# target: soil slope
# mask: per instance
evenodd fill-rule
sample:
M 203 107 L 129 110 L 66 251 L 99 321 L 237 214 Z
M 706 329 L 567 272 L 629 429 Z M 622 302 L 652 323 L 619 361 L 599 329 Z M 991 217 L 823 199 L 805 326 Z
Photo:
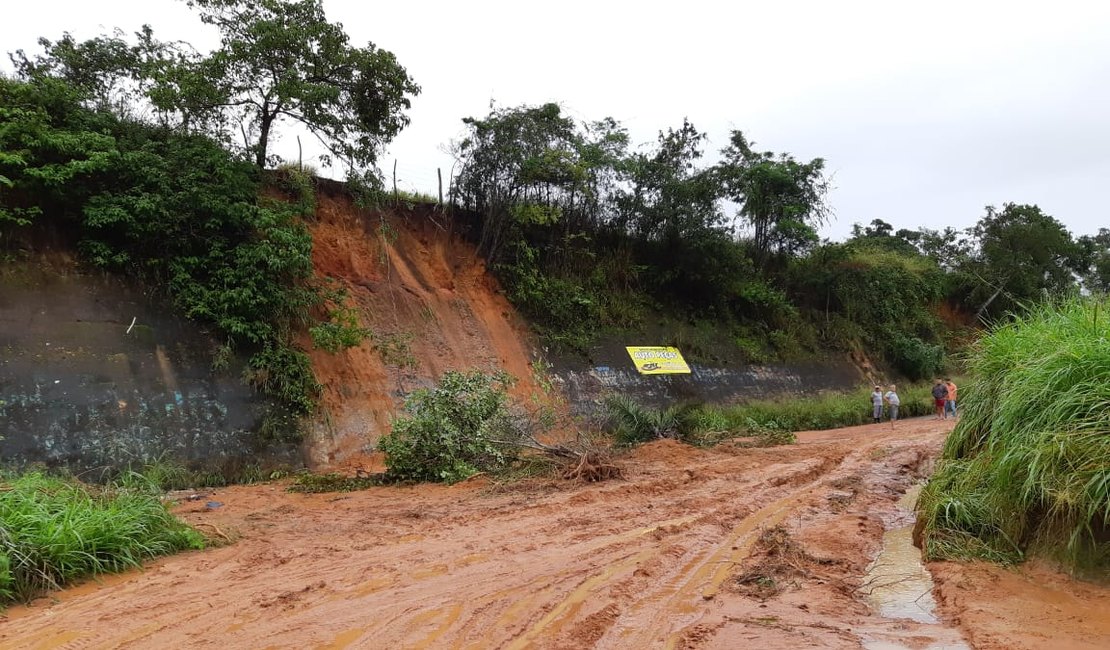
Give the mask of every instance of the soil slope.
M 446 370 L 506 370 L 518 380 L 514 396 L 525 400 L 541 392 L 532 377 L 530 335 L 470 244 L 448 230 L 450 222 L 428 205 L 387 213 L 359 210 L 341 193 L 322 191 L 318 194 L 316 219 L 308 224 L 314 241 L 313 262 L 317 277 L 330 278 L 346 288 L 364 326 L 373 330 L 377 341 L 334 355 L 316 350 L 312 355 L 314 368 L 323 386 L 324 415 L 309 446 L 309 464 L 318 467 L 339 463 L 357 456 L 390 429 L 390 416 L 399 409 L 403 395 L 417 387 L 429 385 Z

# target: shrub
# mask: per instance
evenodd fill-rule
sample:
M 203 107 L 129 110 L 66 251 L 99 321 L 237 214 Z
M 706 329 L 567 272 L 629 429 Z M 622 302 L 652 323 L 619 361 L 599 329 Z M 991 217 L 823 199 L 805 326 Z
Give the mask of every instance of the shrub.
M 1110 323 L 1105 315 L 1110 302 L 1104 298 L 1041 306 L 994 330 L 975 345 L 968 365 L 973 381 L 961 388 L 961 420 L 948 439 L 936 472 L 923 492 L 918 505 L 923 527 L 924 551 L 929 558 L 981 557 L 1004 562 L 1018 562 L 1031 552 L 1058 557 L 1074 568 L 1110 568 L 1110 395 Z
M 916 381 L 937 376 L 943 372 L 945 365 L 943 348 L 939 345 L 933 345 L 925 342 L 918 338 L 894 333 L 888 352 L 888 357 L 896 369 L 911 380 Z
M 315 347 L 334 354 L 346 349 L 357 346 L 372 336 L 372 331 L 361 326 L 356 308 L 344 305 L 341 301 L 340 305 L 331 310 L 328 320 L 310 328 L 309 331 Z
M 510 461 L 499 442 L 511 437 L 511 425 L 507 402 L 507 389 L 514 380 L 505 373 L 488 374 L 478 371 L 467 372 L 450 371 L 445 373 L 436 387 L 414 391 L 405 402 L 406 415 L 394 421 L 391 433 L 381 438 L 377 447 L 384 453 L 388 479 L 407 481 L 457 482 L 480 472 L 503 469 Z
M 557 277 L 543 271 L 537 262 L 538 252 L 523 241 L 517 245 L 514 262 L 499 265 L 498 270 L 504 279 L 510 300 L 524 313 L 530 317 L 548 342 L 582 352 L 597 334 L 597 327 L 602 315 L 598 299 L 587 287 L 575 280 Z
M 605 410 L 609 426 L 619 444 L 632 445 L 665 438 L 682 439 L 687 429 L 688 424 L 685 418 L 690 410 L 689 407 L 673 406 L 666 409 L 653 409 L 642 405 L 626 395 L 612 395 L 605 400 Z
M 86 576 L 119 571 L 139 566 L 144 560 L 184 549 L 204 547 L 203 537 L 173 517 L 156 495 L 114 487 L 96 489 L 75 482 L 34 473 L 15 478 L 5 478 L 0 493 L 0 602 L 31 599 L 45 591 Z

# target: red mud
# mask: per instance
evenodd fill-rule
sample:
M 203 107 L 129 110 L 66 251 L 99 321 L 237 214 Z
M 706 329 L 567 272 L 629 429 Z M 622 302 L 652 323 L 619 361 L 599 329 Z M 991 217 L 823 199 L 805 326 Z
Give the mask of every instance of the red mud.
M 313 366 L 324 388 L 324 415 L 310 446 L 310 464 L 319 468 L 359 458 L 364 449 L 390 430 L 389 417 L 400 407 L 400 396 L 417 387 L 429 385 L 446 370 L 503 369 L 518 379 L 514 396 L 526 399 L 540 391 L 532 376 L 528 332 L 470 244 L 449 232 L 446 218 L 427 206 L 387 213 L 358 211 L 347 198 L 319 193 L 316 217 L 309 225 L 314 240 L 313 263 L 317 277 L 330 277 L 346 288 L 364 326 L 371 328 L 379 341 L 401 343 L 401 349 L 384 355 L 368 343 L 335 355 L 320 351 L 312 352 Z
M 350 494 L 288 494 L 282 484 L 229 488 L 211 497 L 225 504 L 211 512 L 195 502 L 178 507 L 179 515 L 202 528 L 238 538 L 234 545 L 165 558 L 143 570 L 84 585 L 11 611 L 0 627 L 0 647 L 7 648 L 674 648 L 858 648 L 864 640 L 872 647 L 940 648 L 960 636 L 959 630 L 879 618 L 869 610 L 858 590 L 900 493 L 921 474 L 938 451 L 949 423 L 906 421 L 896 431 L 872 426 L 801 435 L 798 445 L 768 449 L 716 448 L 702 451 L 667 441 L 648 445 L 619 460 L 626 479 L 591 485 L 539 480 L 502 486 L 478 480 L 455 486 L 384 487 Z M 944 565 L 940 598 L 945 614 L 959 619 L 969 640 L 988 648 L 1110 647 L 1106 592 L 1036 571 L 1026 574 Z M 780 524 L 806 556 L 764 601 L 746 592 L 737 578 L 775 562 L 757 541 L 763 531 Z M 1054 645 L 1059 638 L 1076 639 L 1075 645 Z
M 1027 650 L 1045 648 L 1056 650 L 1104 650 L 1110 647 L 1110 589 L 1073 580 L 1042 564 L 1034 562 L 1012 569 L 978 563 L 967 564 L 939 562 L 928 565 L 935 578 L 937 599 L 943 613 L 960 623 L 975 648 L 985 650 Z

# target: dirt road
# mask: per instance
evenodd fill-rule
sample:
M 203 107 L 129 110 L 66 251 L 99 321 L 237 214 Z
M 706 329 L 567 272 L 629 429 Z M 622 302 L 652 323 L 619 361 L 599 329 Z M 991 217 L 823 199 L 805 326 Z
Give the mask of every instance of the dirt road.
M 178 509 L 185 519 L 240 538 L 230 546 L 163 559 L 144 570 L 81 586 L 10 612 L 0 627 L 0 646 L 8 648 L 530 648 L 927 648 L 962 647 L 961 633 L 955 628 L 879 618 L 865 605 L 860 593 L 867 565 L 877 551 L 899 494 L 926 472 L 949 424 L 917 419 L 897 428 L 870 426 L 801 435 L 798 445 L 769 449 L 716 448 L 704 451 L 669 442 L 646 445 L 621 461 L 627 478 L 589 486 L 550 481 L 499 486 L 478 480 L 455 486 L 390 487 L 343 495 L 291 495 L 280 485 L 229 488 L 208 497 L 224 504 L 213 511 L 191 503 Z

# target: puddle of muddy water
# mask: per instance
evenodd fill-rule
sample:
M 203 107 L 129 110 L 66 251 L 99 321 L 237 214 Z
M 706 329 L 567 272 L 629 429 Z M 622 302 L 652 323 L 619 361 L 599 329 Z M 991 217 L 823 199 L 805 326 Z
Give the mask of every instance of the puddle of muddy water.
M 885 532 L 881 551 L 868 568 L 864 584 L 868 602 L 875 611 L 884 618 L 909 620 L 928 626 L 937 632 L 936 641 L 927 646 L 926 650 L 967 650 L 968 646 L 959 638 L 959 633 L 943 625 L 936 615 L 937 604 L 933 596 L 933 584 L 932 576 L 922 562 L 920 550 L 913 545 L 914 507 L 922 486 L 919 484 L 910 489 L 898 502 L 900 514 L 896 527 Z M 919 645 L 903 645 L 896 640 L 862 639 L 865 650 L 905 650 Z

